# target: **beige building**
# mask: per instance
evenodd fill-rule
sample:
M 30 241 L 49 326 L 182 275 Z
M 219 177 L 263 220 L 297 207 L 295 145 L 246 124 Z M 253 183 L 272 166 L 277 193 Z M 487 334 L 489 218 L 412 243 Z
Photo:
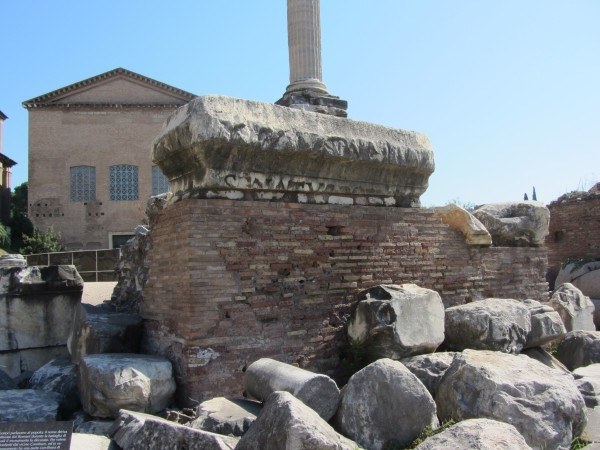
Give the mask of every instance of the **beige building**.
M 130 237 L 135 226 L 142 222 L 148 197 L 168 191 L 168 182 L 158 167 L 153 165 L 151 159 L 151 144 L 169 114 L 196 96 L 190 93 L 121 68 L 113 70 L 73 84 L 24 102 L 23 106 L 29 111 L 29 216 L 35 227 L 45 231 L 49 226 L 60 232 L 65 248 L 70 250 L 108 248 L 117 247 Z
M 16 162 L 4 154 L 3 143 L 3 130 L 4 122 L 8 117 L 0 110 L 0 222 L 7 226 L 10 218 L 11 174 L 11 167 L 17 164 Z

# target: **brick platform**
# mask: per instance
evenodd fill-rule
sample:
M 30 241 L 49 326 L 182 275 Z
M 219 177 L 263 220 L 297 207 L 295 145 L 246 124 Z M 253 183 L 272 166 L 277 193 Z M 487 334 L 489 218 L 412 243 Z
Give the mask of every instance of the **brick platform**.
M 146 286 L 141 313 L 147 324 L 145 346 L 147 351 L 166 356 L 174 362 L 179 385 L 178 398 L 183 403 L 219 395 L 241 394 L 243 369 L 259 357 L 270 357 L 334 375 L 339 363 L 340 350 L 346 343 L 344 324 L 358 290 L 381 283 L 413 283 L 439 291 L 447 307 L 486 297 L 546 299 L 548 287 L 544 277 L 547 259 L 546 248 L 500 248 L 467 246 L 462 234 L 450 229 L 432 209 L 304 204 L 251 201 L 188 199 L 167 206 L 151 224 L 152 250 L 150 258 L 150 278 Z

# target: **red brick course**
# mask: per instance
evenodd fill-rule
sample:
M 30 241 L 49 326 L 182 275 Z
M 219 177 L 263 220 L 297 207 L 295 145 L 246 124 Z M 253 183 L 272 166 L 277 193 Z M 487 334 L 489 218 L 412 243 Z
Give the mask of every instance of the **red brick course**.
M 600 258 L 600 193 L 592 194 L 583 192 L 581 196 L 569 199 L 562 197 L 548 206 L 551 213 L 550 219 L 549 234 L 546 239 L 546 245 L 548 249 L 548 280 L 553 284 L 563 262 L 570 258 Z
M 358 290 L 382 283 L 412 283 L 439 291 L 446 307 L 488 297 L 546 299 L 548 287 L 544 277 L 547 259 L 546 248 L 481 248 L 467 246 L 461 233 L 450 229 L 432 209 L 391 208 L 362 206 L 315 205 L 269 202 L 189 199 L 168 206 L 151 224 L 152 251 L 150 257 L 150 277 L 145 289 L 141 313 L 147 322 L 145 345 L 148 351 L 164 355 L 174 361 L 179 384 L 179 401 L 187 404 L 191 399 L 200 401 L 216 395 L 241 395 L 243 369 L 256 359 L 267 356 L 313 370 L 333 374 L 340 365 L 340 351 L 346 344 L 344 325 Z

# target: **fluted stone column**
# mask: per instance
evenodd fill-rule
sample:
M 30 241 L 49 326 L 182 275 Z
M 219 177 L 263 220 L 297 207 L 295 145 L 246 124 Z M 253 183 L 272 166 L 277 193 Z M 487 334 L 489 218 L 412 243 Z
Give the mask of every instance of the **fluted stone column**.
M 322 81 L 321 50 L 320 19 L 320 0 L 287 0 L 288 40 L 290 72 L 290 83 L 283 97 L 275 103 L 285 106 L 333 115 L 346 117 L 347 102 L 329 94 L 325 85 Z

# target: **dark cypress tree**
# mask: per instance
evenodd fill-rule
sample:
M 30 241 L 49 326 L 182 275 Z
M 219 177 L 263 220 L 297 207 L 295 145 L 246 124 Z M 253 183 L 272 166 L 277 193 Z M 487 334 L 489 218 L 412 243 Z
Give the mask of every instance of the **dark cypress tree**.
M 526 201 L 528 200 L 528 196 L 527 193 L 524 193 L 524 197 L 523 200 Z
M 537 201 L 537 198 L 535 186 L 533 188 L 532 199 L 533 201 Z

